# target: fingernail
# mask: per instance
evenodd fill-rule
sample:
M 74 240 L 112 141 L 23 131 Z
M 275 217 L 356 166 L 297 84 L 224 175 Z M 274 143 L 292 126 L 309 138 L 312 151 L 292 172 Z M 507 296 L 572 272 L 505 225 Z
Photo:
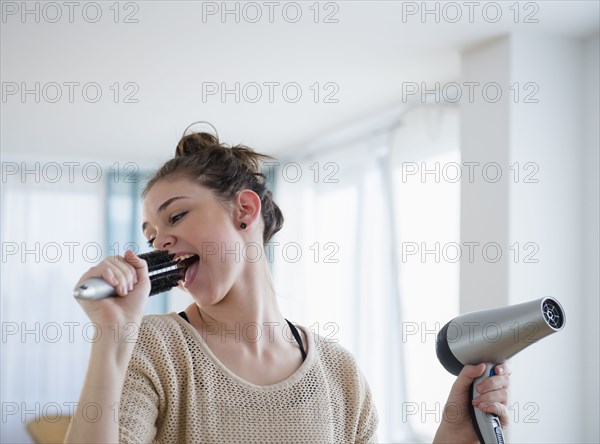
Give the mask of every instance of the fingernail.
M 472 401 L 474 405 L 477 405 L 481 403 L 479 402 L 481 402 L 479 398 L 477 397 L 478 398 L 474 398 Z
M 498 374 L 502 374 L 504 372 L 504 368 L 502 367 L 501 366 L 498 370 Z

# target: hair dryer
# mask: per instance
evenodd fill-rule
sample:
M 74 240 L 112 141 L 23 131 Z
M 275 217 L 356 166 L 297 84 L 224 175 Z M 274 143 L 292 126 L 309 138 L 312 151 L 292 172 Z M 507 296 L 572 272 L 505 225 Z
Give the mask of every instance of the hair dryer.
M 557 300 L 549 297 L 511 306 L 468 313 L 454 318 L 443 327 L 437 335 L 436 348 L 437 357 L 446 370 L 455 375 L 459 374 L 464 365 L 477 365 L 483 362 L 487 364 L 482 376 L 475 380 L 471 388 L 470 400 L 479 395 L 475 388 L 478 383 L 494 375 L 493 368 L 540 339 L 564 328 L 565 322 L 564 310 Z M 481 443 L 503 444 L 504 440 L 500 420 L 496 415 L 483 412 L 473 407 L 471 401 L 469 403 L 475 429 Z

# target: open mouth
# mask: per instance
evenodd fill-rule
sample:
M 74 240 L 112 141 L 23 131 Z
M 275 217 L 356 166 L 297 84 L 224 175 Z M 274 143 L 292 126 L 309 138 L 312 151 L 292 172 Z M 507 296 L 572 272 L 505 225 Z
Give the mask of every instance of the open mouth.
M 180 272 L 181 278 L 184 279 L 186 270 L 194 263 L 199 260 L 199 256 L 195 254 L 189 254 L 187 255 L 183 255 L 175 259 L 177 263 L 177 267 Z

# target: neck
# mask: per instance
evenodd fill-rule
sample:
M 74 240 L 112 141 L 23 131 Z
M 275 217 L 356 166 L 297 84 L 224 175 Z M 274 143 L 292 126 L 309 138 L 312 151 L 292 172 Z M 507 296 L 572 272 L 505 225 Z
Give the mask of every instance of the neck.
M 288 326 L 278 306 L 276 295 L 272 284 L 270 272 L 266 260 L 262 260 L 248 266 L 224 298 L 217 304 L 206 306 L 197 306 L 199 316 L 205 333 L 226 342 L 234 341 L 258 349 L 268 346 L 274 342 L 281 343 L 284 339 L 284 330 Z

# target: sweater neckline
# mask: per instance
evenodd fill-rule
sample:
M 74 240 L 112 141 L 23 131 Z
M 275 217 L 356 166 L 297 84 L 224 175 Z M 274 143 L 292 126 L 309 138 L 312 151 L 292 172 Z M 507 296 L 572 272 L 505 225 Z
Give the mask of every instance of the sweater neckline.
M 307 339 L 307 353 L 306 358 L 298 369 L 285 379 L 274 384 L 266 385 L 260 385 L 252 383 L 242 378 L 233 372 L 219 360 L 202 337 L 202 336 L 194 327 L 175 312 L 170 312 L 169 316 L 174 319 L 196 339 L 202 350 L 211 360 L 217 369 L 218 369 L 238 384 L 252 389 L 256 391 L 271 391 L 288 388 L 296 383 L 305 376 L 312 366 L 316 355 L 315 342 L 312 334 L 307 328 L 301 325 L 294 324 L 304 332 Z

